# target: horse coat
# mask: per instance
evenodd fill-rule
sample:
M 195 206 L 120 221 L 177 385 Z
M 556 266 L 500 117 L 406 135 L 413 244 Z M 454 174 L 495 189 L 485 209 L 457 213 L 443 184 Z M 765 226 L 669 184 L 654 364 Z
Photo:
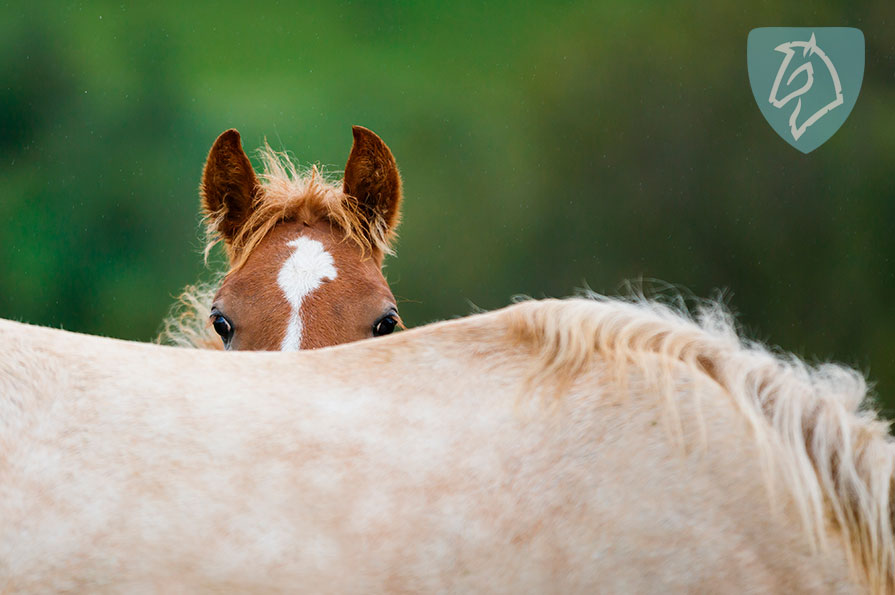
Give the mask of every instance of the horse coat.
M 0 592 L 129 592 L 264 591 L 364 593 L 375 592 L 848 592 L 891 589 L 893 561 L 890 494 L 894 449 L 875 415 L 854 413 L 865 392 L 862 378 L 843 368 L 812 369 L 742 344 L 716 311 L 699 324 L 660 306 L 601 299 L 520 303 L 503 310 L 423 327 L 394 336 L 301 353 L 212 352 L 134 343 L 0 321 Z

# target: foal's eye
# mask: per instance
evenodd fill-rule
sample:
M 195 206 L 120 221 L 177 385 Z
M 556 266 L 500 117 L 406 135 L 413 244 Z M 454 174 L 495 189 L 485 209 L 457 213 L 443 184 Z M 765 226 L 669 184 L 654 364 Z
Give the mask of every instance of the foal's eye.
M 211 320 L 212 325 L 216 333 L 220 336 L 223 341 L 225 346 L 227 346 L 232 338 L 233 330 L 232 324 L 230 322 L 225 316 L 218 311 L 212 311 Z
M 398 323 L 398 319 L 396 314 L 390 313 L 376 322 L 373 327 L 373 336 L 381 336 L 391 334 L 394 330 Z

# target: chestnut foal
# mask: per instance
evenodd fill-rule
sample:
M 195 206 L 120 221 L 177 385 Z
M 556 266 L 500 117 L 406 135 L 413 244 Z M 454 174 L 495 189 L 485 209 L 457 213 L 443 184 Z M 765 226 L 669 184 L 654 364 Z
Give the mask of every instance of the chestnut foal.
M 384 256 L 390 252 L 400 214 L 401 180 L 392 152 L 377 135 L 363 127 L 354 126 L 354 141 L 340 185 L 327 182 L 315 167 L 302 174 L 288 158 L 266 146 L 259 151 L 265 171 L 257 176 L 241 145 L 239 133 L 231 129 L 220 135 L 211 149 L 203 171 L 201 200 L 211 238 L 205 253 L 217 242 L 223 240 L 231 267 L 211 300 L 189 287 L 180 300 L 187 310 L 168 319 L 162 340 L 176 345 L 235 350 L 293 350 L 323 347 L 391 333 L 400 324 L 395 299 L 381 271 Z

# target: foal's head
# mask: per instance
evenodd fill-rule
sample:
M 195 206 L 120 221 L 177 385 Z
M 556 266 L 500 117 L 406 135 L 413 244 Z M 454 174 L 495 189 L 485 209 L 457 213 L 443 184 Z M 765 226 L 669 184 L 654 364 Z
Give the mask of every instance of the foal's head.
M 265 170 L 258 178 L 242 148 L 238 132 L 230 129 L 217 138 L 206 161 L 201 187 L 202 206 L 213 238 L 223 240 L 231 267 L 211 304 L 210 322 L 228 350 L 293 350 L 322 347 L 390 333 L 399 322 L 395 299 L 381 271 L 384 256 L 389 250 L 399 218 L 401 181 L 392 153 L 377 135 L 363 127 L 353 127 L 354 141 L 341 185 L 328 184 L 314 167 L 307 175 L 300 175 L 286 157 L 265 147 L 261 152 Z

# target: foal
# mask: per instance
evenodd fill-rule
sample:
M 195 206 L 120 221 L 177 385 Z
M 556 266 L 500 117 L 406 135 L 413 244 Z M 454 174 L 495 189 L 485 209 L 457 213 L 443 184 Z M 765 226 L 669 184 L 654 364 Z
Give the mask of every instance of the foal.
M 239 133 L 231 129 L 220 135 L 211 149 L 204 168 L 200 193 L 210 238 L 206 254 L 217 241 L 224 241 L 230 268 L 212 300 L 193 286 L 179 298 L 185 311 L 168 319 L 161 339 L 175 345 L 234 350 L 294 350 L 323 347 L 391 333 L 399 323 L 395 299 L 381 271 L 384 255 L 390 252 L 400 214 L 401 180 L 392 152 L 378 136 L 366 128 L 354 126 L 354 141 L 340 186 L 326 182 L 315 167 L 301 175 L 289 159 L 265 146 L 260 152 L 265 171 L 257 177 L 241 145 Z

